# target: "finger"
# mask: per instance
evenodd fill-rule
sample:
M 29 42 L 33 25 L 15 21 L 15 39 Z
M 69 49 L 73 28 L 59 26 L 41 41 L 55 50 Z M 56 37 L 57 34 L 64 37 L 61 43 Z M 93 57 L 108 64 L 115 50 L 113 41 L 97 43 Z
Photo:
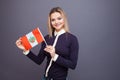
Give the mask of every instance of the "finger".
M 17 40 L 16 43 L 16 45 L 19 44 L 19 40 Z
M 22 41 L 19 40 L 17 40 L 16 43 L 18 44 Z
M 48 48 L 43 49 L 45 50 L 45 51 L 50 53 L 52 51 Z
M 48 52 L 48 48 L 43 49 Z
M 49 49 L 50 49 L 50 48 L 49 44 L 48 46 L 45 47 Z
M 54 46 L 48 45 L 47 48 L 52 48 Z

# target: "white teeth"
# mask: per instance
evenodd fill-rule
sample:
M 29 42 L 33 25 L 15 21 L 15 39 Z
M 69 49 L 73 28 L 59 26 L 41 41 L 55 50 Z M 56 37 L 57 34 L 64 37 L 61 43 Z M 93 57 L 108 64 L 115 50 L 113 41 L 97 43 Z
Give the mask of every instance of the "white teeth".
M 61 24 L 55 24 L 55 26 L 59 26 Z

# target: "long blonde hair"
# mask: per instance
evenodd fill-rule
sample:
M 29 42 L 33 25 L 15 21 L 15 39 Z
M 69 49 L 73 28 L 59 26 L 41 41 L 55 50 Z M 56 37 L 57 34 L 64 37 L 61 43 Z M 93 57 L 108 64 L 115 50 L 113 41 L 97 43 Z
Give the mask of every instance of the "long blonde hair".
M 64 26 L 63 27 L 66 32 L 69 32 L 69 28 L 67 18 L 65 12 L 59 7 L 56 7 L 52 8 L 48 16 L 48 27 L 49 35 L 51 38 L 54 31 L 54 28 L 52 27 L 51 20 L 51 14 L 55 12 L 57 12 L 61 14 L 63 16 L 64 20 Z

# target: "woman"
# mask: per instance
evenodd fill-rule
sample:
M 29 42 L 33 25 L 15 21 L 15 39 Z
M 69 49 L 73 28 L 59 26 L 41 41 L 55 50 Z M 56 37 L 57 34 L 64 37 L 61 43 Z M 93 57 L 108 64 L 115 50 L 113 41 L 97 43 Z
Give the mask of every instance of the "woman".
M 16 44 L 18 48 L 22 49 L 24 54 L 36 63 L 40 65 L 47 56 L 47 63 L 46 65 L 44 79 L 47 80 L 66 80 L 69 68 L 74 69 L 76 69 L 75 68 L 77 64 L 78 55 L 78 51 L 79 47 L 77 38 L 72 34 L 69 31 L 67 20 L 66 16 L 63 10 L 59 7 L 52 8 L 49 14 L 48 21 L 48 26 L 49 34 L 45 36 L 45 39 L 48 45 L 45 44 L 45 42 L 42 43 L 41 48 L 38 55 L 34 55 L 32 51 L 25 50 L 25 49 L 22 44 L 20 39 L 16 41 Z

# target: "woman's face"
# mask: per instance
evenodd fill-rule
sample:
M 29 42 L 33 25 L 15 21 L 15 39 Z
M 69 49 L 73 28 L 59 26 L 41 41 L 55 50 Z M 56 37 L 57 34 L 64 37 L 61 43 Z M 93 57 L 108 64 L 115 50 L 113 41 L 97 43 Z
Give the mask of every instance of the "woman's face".
M 51 22 L 53 29 L 54 27 L 56 31 L 59 31 L 63 28 L 64 24 L 64 19 L 62 15 L 58 12 L 53 12 L 55 13 L 52 13 L 50 17 L 51 17 Z

